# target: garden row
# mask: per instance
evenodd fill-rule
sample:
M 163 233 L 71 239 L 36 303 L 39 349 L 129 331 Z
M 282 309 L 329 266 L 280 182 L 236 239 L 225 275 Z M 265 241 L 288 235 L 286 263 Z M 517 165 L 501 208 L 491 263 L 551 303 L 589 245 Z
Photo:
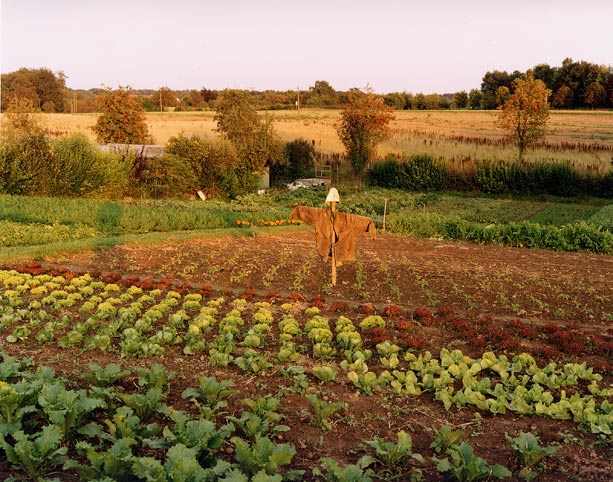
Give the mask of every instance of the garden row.
M 384 438 L 363 439 L 352 463 L 325 457 L 307 468 L 296 460 L 296 446 L 287 440 L 296 414 L 281 393 L 295 393 L 304 400 L 310 425 L 317 426 L 323 435 L 352 422 L 351 406 L 333 395 L 339 388 L 352 390 L 367 398 L 384 394 L 395 399 L 426 397 L 450 411 L 468 407 L 496 418 L 508 414 L 571 421 L 601 440 L 610 440 L 613 421 L 612 388 L 587 363 L 538 363 L 534 356 L 520 352 L 521 339 L 549 337 L 572 351 L 578 333 L 584 333 L 602 356 L 610 355 L 611 342 L 576 327 L 571 332 L 552 325 L 539 334 L 518 319 L 506 326 L 482 316 L 479 329 L 442 308 L 436 315 L 422 308 L 410 314 L 391 304 L 377 314 L 372 305 L 362 305 L 354 311 L 347 303 L 337 302 L 327 307 L 328 318 L 322 314 L 326 303 L 320 296 L 307 303 L 269 293 L 266 300 L 257 301 L 252 293 L 215 292 L 208 287 L 173 286 L 167 281 L 152 283 L 59 270 L 54 272 L 32 262 L 30 269 L 0 271 L 0 333 L 9 348 L 59 350 L 58 354 L 82 351 L 118 358 L 194 359 L 214 370 L 229 370 L 230 378 L 198 377 L 198 386 L 188 386 L 179 394 L 170 394 L 169 381 L 175 375 L 159 364 L 136 370 L 137 379 L 117 365 L 91 366 L 83 380 L 58 380 L 51 369 L 26 370 L 26 361 L 5 356 L 0 369 L 0 440 L 7 461 L 15 468 L 14 476 L 50 477 L 61 467 L 71 475 L 87 479 L 140 480 L 275 480 L 364 480 L 396 477 L 432 479 L 434 474 L 449 473 L 458 480 L 511 476 L 509 470 L 478 457 L 461 432 L 442 425 L 432 437 L 430 449 L 414 451 L 410 435 L 402 430 Z M 506 439 L 517 452 L 519 463 L 510 469 L 527 479 L 536 475 L 538 461 L 556 450 L 542 446 L 534 434 L 521 432 Z M 457 349 L 423 350 L 427 343 L 420 329 L 450 330 L 455 340 L 467 339 L 475 352 L 470 356 Z M 237 404 L 232 378 L 255 377 L 268 395 L 243 398 L 230 416 L 226 410 L 232 398 Z M 506 356 L 483 350 L 495 340 L 507 341 Z M 269 378 L 278 371 L 282 377 L 277 394 Z M 517 332 L 516 345 L 508 343 L 510 330 Z
M 79 379 L 70 380 L 56 374 L 52 368 L 43 366 L 33 367 L 29 359 L 20 359 L 3 354 L 0 369 L 0 467 L 8 462 L 5 473 L 9 480 L 61 480 L 109 480 L 130 480 L 155 481 L 178 480 L 240 482 L 254 481 L 313 480 L 317 475 L 328 481 L 368 481 L 402 477 L 415 481 L 422 480 L 428 472 L 446 473 L 460 481 L 512 477 L 512 472 L 506 467 L 488 462 L 475 454 L 463 431 L 443 425 L 436 431 L 429 448 L 430 458 L 414 450 L 411 436 L 403 430 L 398 431 L 392 441 L 377 437 L 359 443 L 360 456 L 355 464 L 344 464 L 330 457 L 321 458 L 310 470 L 294 469 L 295 445 L 278 441 L 291 427 L 284 424 L 283 395 L 243 398 L 240 402 L 242 409 L 239 416 L 227 415 L 228 402 L 240 394 L 233 381 L 204 376 L 198 377 L 198 386 L 186 388 L 181 394 L 188 410 L 176 410 L 171 404 L 171 383 L 177 374 L 160 364 L 124 370 L 115 362 L 104 366 L 90 364 Z M 528 480 L 536 476 L 543 460 L 555 454 L 559 447 L 541 445 L 537 435 L 520 431 L 517 436 L 505 435 L 517 459 L 516 474 Z M 312 393 L 303 396 L 310 403 L 310 421 L 324 433 L 340 422 L 339 413 L 347 408 L 343 402 L 327 402 Z
M 278 363 L 293 363 L 305 356 L 322 366 L 313 367 L 313 375 L 325 381 L 335 381 L 338 375 L 344 383 L 350 382 L 361 392 L 369 395 L 378 390 L 390 390 L 397 394 L 419 395 L 423 391 L 434 391 L 445 406 L 470 404 L 493 413 L 509 410 L 568 418 L 587 424 L 596 432 L 610 433 L 610 409 L 605 399 L 602 405 L 591 398 L 601 396 L 601 390 L 595 382 L 601 378 L 584 364 L 569 363 L 560 368 L 553 362 L 540 369 L 532 355 L 521 355 L 522 340 L 541 337 L 536 330 L 516 319 L 507 330 L 486 316 L 477 330 L 469 321 L 444 312 L 440 313 L 440 323 L 458 339 L 482 347 L 493 344 L 510 353 L 519 353 L 510 362 L 505 354 L 497 358 L 490 351 L 475 360 L 457 351 L 431 363 L 432 356 L 428 351 L 418 355 L 416 348 L 423 348 L 424 340 L 417 335 L 416 325 L 431 326 L 439 321 L 428 310 L 418 309 L 412 322 L 397 318 L 399 310 L 392 306 L 385 309 L 389 321 L 365 308 L 361 321 L 355 323 L 345 315 L 339 315 L 334 323 L 320 314 L 318 303 L 304 309 L 298 303 L 283 303 L 276 307 L 267 301 L 251 302 L 244 298 L 207 297 L 207 293 L 156 289 L 146 291 L 134 285 L 127 287 L 94 279 L 86 274 L 68 279 L 64 276 L 32 275 L 9 271 L 0 271 L 3 284 L 0 327 L 8 343 L 56 343 L 60 347 L 117 353 L 121 357 L 163 356 L 180 352 L 184 355 L 203 354 L 208 365 L 226 367 L 233 364 L 249 375 L 265 372 Z M 554 325 L 543 329 L 560 348 L 570 351 L 586 349 L 577 335 L 582 332 L 593 354 L 610 357 L 613 344 L 590 330 L 565 331 Z M 556 392 L 567 386 L 579 385 L 581 379 L 592 380 L 585 399 L 578 392 L 568 401 L 564 392 Z M 476 376 L 493 366 L 497 379 L 476 380 Z M 527 404 L 522 402 L 528 390 L 542 391 L 543 386 L 555 392 L 530 396 Z M 455 388 L 460 381 L 464 389 Z

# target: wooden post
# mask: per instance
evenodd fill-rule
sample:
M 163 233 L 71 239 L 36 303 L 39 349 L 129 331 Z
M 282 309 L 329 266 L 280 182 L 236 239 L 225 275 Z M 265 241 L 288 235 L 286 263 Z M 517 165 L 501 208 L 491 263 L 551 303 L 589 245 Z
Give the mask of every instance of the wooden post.
M 383 224 L 382 231 L 385 232 L 386 226 L 386 219 L 387 201 L 389 200 L 385 199 L 384 208 L 383 220 Z
M 331 223 L 332 237 L 331 235 L 332 244 L 331 249 L 332 253 L 332 257 L 331 264 L 332 264 L 331 281 L 332 286 L 336 286 L 336 249 L 334 239 L 335 241 L 335 235 L 334 224 L 336 212 L 336 202 L 330 202 L 331 212 L 331 217 L 332 225 Z
M 330 204 L 331 212 L 331 222 L 330 226 L 331 234 L 330 238 L 331 242 L 332 268 L 332 278 L 331 282 L 332 286 L 336 286 L 336 246 L 335 226 L 336 210 L 336 205 L 340 200 L 338 192 L 336 188 L 332 187 L 328 192 L 325 203 Z

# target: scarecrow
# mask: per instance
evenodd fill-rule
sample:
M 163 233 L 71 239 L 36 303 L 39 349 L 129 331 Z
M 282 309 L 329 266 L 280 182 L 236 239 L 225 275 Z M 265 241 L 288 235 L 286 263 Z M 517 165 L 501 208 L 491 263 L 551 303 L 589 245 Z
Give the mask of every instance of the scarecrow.
M 325 202 L 330 205 L 330 209 L 313 208 L 299 205 L 294 208 L 290 217 L 294 219 L 299 219 L 307 224 L 315 227 L 316 243 L 317 250 L 324 261 L 331 259 L 332 271 L 332 286 L 336 286 L 336 267 L 348 262 L 355 261 L 355 235 L 362 233 L 370 233 L 373 237 L 376 231 L 373 220 L 367 217 L 338 212 L 335 207 L 340 201 L 338 192 L 336 188 L 331 188 Z

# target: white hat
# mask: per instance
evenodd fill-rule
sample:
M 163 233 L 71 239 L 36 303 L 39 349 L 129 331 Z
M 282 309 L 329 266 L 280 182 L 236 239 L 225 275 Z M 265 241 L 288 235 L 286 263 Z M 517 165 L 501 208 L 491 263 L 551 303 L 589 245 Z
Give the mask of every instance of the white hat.
M 336 202 L 340 202 L 339 194 L 336 188 L 332 187 L 329 191 L 326 198 L 325 202 L 327 203 Z

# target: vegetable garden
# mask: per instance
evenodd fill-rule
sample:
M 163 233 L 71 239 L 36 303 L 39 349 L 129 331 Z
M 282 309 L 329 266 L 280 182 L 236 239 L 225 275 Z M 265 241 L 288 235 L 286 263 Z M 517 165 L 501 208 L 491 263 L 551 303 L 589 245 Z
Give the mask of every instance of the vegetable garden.
M 397 480 L 609 480 L 611 471 L 613 312 L 613 261 L 608 255 L 527 250 L 380 234 L 376 239 L 358 238 L 357 262 L 339 267 L 337 287 L 329 285 L 329 266 L 316 257 L 312 232 L 301 227 L 255 228 L 245 221 L 242 236 L 174 237 L 151 244 L 128 244 L 7 263 L 0 270 L 0 329 L 3 351 L 0 367 L 0 471 L 17 480 L 215 480 L 238 481 L 326 480 L 340 481 Z

